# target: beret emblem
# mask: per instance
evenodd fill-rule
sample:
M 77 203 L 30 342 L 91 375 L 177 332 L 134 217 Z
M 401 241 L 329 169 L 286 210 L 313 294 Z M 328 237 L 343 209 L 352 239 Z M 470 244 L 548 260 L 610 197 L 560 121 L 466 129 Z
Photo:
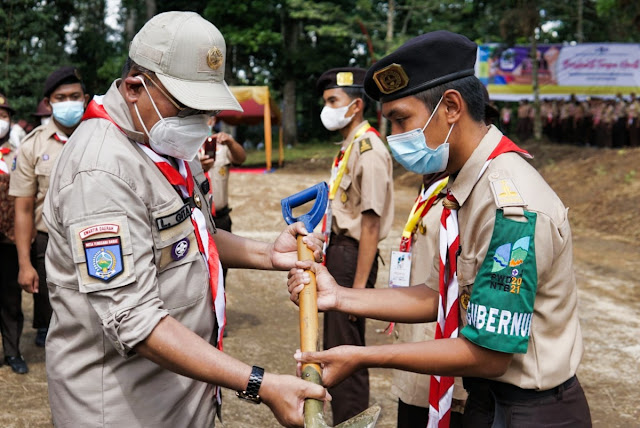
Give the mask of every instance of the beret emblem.
M 407 86 L 409 82 L 409 78 L 401 65 L 395 63 L 376 71 L 373 75 L 373 79 L 381 92 L 385 94 L 389 94 L 397 91 Z
M 210 48 L 207 54 L 207 65 L 213 70 L 217 70 L 222 65 L 224 58 L 222 53 L 219 48 L 214 46 L 215 47 Z
M 354 82 L 353 73 L 351 72 L 338 72 L 336 76 L 336 82 L 338 86 L 352 86 Z

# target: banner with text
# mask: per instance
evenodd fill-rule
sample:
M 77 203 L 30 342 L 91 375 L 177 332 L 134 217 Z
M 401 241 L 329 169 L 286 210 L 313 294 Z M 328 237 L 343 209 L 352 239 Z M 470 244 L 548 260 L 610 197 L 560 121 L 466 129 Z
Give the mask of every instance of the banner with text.
M 579 96 L 595 96 L 612 97 L 619 93 L 627 95 L 633 92 L 640 92 L 640 44 L 606 43 L 591 43 L 565 46 L 558 44 L 537 46 L 537 55 L 539 62 L 538 78 L 541 97 L 546 98 L 556 97 L 567 98 L 572 94 Z M 476 75 L 487 87 L 492 99 L 515 100 L 533 97 L 531 48 L 527 46 L 519 46 L 511 47 L 499 44 L 479 45 Z

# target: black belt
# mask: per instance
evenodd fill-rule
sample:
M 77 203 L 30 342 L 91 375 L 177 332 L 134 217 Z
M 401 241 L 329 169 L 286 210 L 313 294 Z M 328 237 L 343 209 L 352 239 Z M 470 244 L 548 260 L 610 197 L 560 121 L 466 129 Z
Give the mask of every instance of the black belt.
M 228 216 L 232 210 L 228 205 L 225 206 L 219 209 L 216 206 L 215 212 L 215 216 L 212 217 L 217 218 Z
M 541 390 L 523 389 L 514 385 L 492 380 L 476 378 L 463 378 L 464 387 L 471 392 L 475 389 L 485 390 L 489 389 L 495 395 L 497 399 L 505 399 L 511 401 L 526 401 L 534 399 L 557 395 L 574 385 L 578 381 L 575 375 L 563 383 L 553 388 L 546 390 Z
M 359 242 L 355 239 L 341 234 L 339 235 L 331 232 L 329 243 L 329 245 L 343 246 L 354 247 L 359 248 Z

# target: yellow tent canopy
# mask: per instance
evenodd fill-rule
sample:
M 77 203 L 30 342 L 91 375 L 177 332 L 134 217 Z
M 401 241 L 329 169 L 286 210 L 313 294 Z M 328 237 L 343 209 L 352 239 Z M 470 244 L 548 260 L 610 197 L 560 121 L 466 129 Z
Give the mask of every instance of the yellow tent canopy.
M 226 111 L 221 112 L 218 116 L 222 121 L 231 125 L 258 125 L 261 121 L 264 125 L 264 137 L 266 164 L 266 169 L 271 169 L 272 163 L 272 137 L 271 132 L 272 124 L 279 126 L 279 160 L 278 165 L 282 167 L 284 154 L 283 145 L 283 138 L 281 122 L 281 112 L 277 105 L 270 96 L 269 86 L 232 86 L 230 89 L 241 105 L 244 112 Z

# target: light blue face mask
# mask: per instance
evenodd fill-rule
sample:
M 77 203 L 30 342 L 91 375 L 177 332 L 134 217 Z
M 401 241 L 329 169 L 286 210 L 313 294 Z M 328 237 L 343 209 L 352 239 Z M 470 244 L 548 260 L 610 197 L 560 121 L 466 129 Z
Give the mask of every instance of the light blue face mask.
M 435 173 L 444 171 L 447 167 L 449 156 L 449 146 L 448 139 L 453 129 L 455 122 L 451 127 L 447 135 L 444 143 L 440 145 L 435 149 L 431 149 L 427 145 L 424 131 L 434 116 L 442 100 L 442 96 L 424 127 L 422 129 L 418 128 L 404 133 L 388 136 L 387 140 L 393 156 L 395 160 L 408 170 L 422 175 Z
M 62 102 L 51 103 L 52 109 L 53 110 L 52 115 L 59 124 L 66 127 L 72 127 L 79 123 L 84 113 L 84 101 L 64 101 Z

